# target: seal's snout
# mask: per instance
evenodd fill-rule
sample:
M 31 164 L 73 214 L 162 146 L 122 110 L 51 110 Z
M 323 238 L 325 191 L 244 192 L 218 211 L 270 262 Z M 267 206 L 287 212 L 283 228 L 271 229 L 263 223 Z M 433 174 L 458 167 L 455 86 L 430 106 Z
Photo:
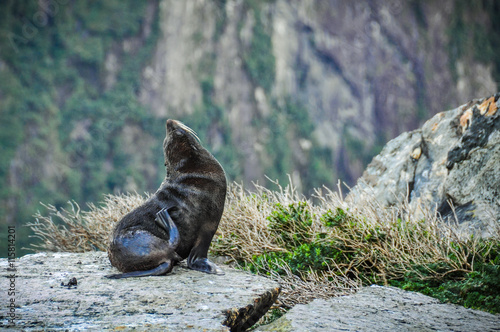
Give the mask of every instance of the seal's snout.
M 172 119 L 168 119 L 166 122 L 166 129 L 167 133 L 172 133 L 178 129 L 180 128 L 180 123 L 177 121 Z
M 195 131 L 179 121 L 171 119 L 166 120 L 166 125 L 167 137 L 172 133 L 176 132 L 180 136 L 189 136 L 193 137 L 196 141 L 200 142 L 200 140 L 197 135 Z
M 166 125 L 167 129 L 171 129 L 175 127 L 176 121 L 172 119 L 168 119 L 166 122 Z

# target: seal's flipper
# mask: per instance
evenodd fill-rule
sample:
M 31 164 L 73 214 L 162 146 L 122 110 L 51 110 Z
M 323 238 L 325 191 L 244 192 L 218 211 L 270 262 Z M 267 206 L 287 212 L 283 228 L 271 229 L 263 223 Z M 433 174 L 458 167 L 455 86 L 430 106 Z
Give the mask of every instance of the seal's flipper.
M 206 258 L 197 258 L 199 259 L 189 260 L 188 258 L 188 267 L 191 269 L 211 274 L 224 275 L 224 272 L 215 264 Z
M 168 221 L 168 220 L 170 217 L 168 213 L 167 209 L 163 208 L 165 209 L 160 210 L 156 215 L 155 221 L 158 226 L 168 232 L 170 231 L 170 227 Z
M 189 268 L 195 270 L 211 274 L 224 275 L 224 273 L 217 265 L 210 261 L 207 257 L 208 248 L 205 250 L 200 250 L 200 247 L 196 247 L 191 250 L 191 252 L 187 260 L 187 264 Z M 201 256 L 200 253 L 204 253 Z
M 119 279 L 133 277 L 157 276 L 168 274 L 172 270 L 173 266 L 172 261 L 168 261 L 161 264 L 157 267 L 153 269 L 144 271 L 136 271 L 120 274 L 106 275 L 105 277 L 109 279 Z
M 180 239 L 178 229 L 177 227 L 171 218 L 166 208 L 161 210 L 155 215 L 157 216 L 155 220 L 158 225 L 162 228 L 169 233 L 169 246 L 174 249 L 177 248 Z

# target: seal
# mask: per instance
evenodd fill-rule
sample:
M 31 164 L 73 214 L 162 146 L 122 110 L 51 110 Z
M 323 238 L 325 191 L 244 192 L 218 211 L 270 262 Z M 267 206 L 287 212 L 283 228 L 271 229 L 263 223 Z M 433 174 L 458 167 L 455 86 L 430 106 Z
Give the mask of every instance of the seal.
M 163 143 L 164 156 L 167 175 L 157 191 L 142 205 L 125 215 L 115 227 L 108 250 L 108 256 L 112 265 L 124 273 L 105 276 L 114 279 L 168 274 L 176 263 L 187 258 L 188 268 L 208 273 L 223 274 L 221 270 L 206 257 L 212 239 L 217 229 L 223 212 L 227 188 L 225 172 L 213 155 L 205 149 L 194 131 L 179 121 L 168 119 L 166 123 L 166 136 Z

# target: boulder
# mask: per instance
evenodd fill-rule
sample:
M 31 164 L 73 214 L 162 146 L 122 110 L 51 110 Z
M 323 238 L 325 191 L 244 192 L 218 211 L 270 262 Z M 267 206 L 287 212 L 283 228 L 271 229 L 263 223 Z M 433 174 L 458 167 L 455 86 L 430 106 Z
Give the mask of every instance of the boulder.
M 372 286 L 363 288 L 353 295 L 332 298 L 327 300 L 317 299 L 305 305 L 296 305 L 286 315 L 266 326 L 259 327 L 255 331 L 278 331 L 283 332 L 294 331 L 438 331 L 470 332 L 498 331 L 500 327 L 500 316 L 476 310 L 467 309 L 458 305 L 444 304 L 435 299 L 418 293 L 405 291 L 391 287 Z
M 16 271 L 8 271 L 8 259 L 0 259 L 2 299 L 2 306 L 13 298 L 15 302 L 15 328 L 25 331 L 38 331 L 43 330 L 58 331 L 119 330 L 218 331 L 236 331 L 243 330 L 253 325 L 270 307 L 277 299 L 280 289 L 278 284 L 266 278 L 222 266 L 226 275 L 211 275 L 191 270 L 182 265 L 174 267 L 171 274 L 159 277 L 134 278 L 115 280 L 104 278 L 105 275 L 118 272 L 110 264 L 105 252 L 88 252 L 86 253 L 42 253 L 27 255 L 14 262 Z M 11 274 L 15 274 L 14 284 L 15 295 L 6 297 Z M 9 317 L 3 309 L 0 313 L 0 326 L 9 326 Z
M 409 203 L 409 212 L 418 218 L 424 218 L 424 210 L 437 212 L 447 221 L 457 221 L 463 231 L 488 236 L 491 232 L 491 226 L 497 227 L 500 220 L 500 113 L 500 93 L 491 97 L 474 100 L 455 109 L 437 114 L 425 123 L 422 128 L 402 134 L 388 143 L 369 165 L 347 198 L 359 203 L 375 196 L 381 205 L 386 207 L 399 206 L 405 201 Z

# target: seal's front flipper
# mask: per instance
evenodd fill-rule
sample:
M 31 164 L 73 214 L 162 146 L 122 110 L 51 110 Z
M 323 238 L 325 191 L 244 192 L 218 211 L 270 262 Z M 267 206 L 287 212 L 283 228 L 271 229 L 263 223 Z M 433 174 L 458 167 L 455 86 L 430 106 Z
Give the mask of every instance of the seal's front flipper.
M 180 239 L 178 229 L 177 227 L 171 218 L 166 208 L 164 208 L 157 213 L 155 221 L 159 226 L 169 233 L 169 246 L 174 249 L 177 248 Z
M 205 253 L 205 257 L 201 256 L 201 257 L 197 255 L 197 251 L 196 248 L 193 248 L 187 260 L 187 264 L 189 268 L 195 270 L 211 274 L 224 275 L 224 272 L 215 264 L 208 259 Z
M 224 272 L 217 265 L 212 262 L 207 259 L 209 258 L 200 258 L 192 261 L 188 261 L 188 267 L 191 269 L 211 274 L 224 275 Z
M 133 277 L 157 276 L 163 275 L 168 273 L 172 270 L 173 266 L 172 261 L 168 261 L 161 264 L 157 267 L 153 269 L 144 271 L 136 271 L 120 274 L 106 275 L 105 277 L 109 279 L 119 279 Z

